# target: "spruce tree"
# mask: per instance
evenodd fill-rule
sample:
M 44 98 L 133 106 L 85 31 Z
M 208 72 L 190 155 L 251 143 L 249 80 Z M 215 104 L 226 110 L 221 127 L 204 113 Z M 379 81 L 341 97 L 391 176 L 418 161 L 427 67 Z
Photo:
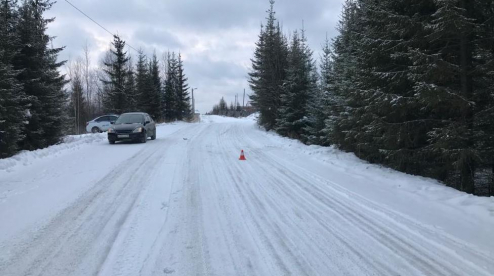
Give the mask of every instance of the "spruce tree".
M 18 54 L 19 50 L 21 46 L 17 31 L 17 27 L 19 19 L 19 16 L 17 0 L 0 0 L 0 18 L 1 22 L 0 29 L 0 50 L 3 50 L 2 57 L 2 61 L 6 64 L 11 64 L 16 54 Z
M 250 98 L 253 106 L 259 109 L 259 124 L 268 130 L 275 127 L 278 116 L 279 109 L 281 105 L 282 86 L 286 77 L 288 48 L 286 39 L 283 34 L 280 26 L 275 17 L 274 5 L 274 1 L 271 0 L 268 15 L 266 27 L 261 27 L 261 31 L 252 62 L 252 70 L 249 74 L 249 80 L 250 86 L 254 93 Z
M 477 22 L 482 22 L 482 24 L 477 24 L 477 37 L 475 40 L 476 47 L 475 52 L 477 67 L 476 71 L 482 72 L 473 78 L 476 84 L 475 102 L 476 100 L 474 126 L 475 134 L 476 148 L 479 154 L 479 166 L 481 170 L 490 171 L 490 174 L 486 174 L 487 190 L 483 193 L 490 196 L 494 196 L 494 97 L 494 93 L 492 89 L 494 85 L 494 47 L 494 9 L 494 2 L 490 1 L 475 1 L 475 6 L 476 10 L 475 14 Z
M 153 54 L 153 58 L 149 62 L 148 67 L 149 77 L 148 75 L 149 89 L 150 93 L 147 106 L 148 108 L 146 111 L 150 116 L 156 120 L 160 120 L 162 116 L 161 98 L 162 92 L 162 87 L 160 75 L 159 64 L 156 54 Z
M 55 20 L 43 18 L 43 14 L 52 7 L 53 2 L 46 0 L 36 0 L 34 1 L 25 1 L 19 9 L 19 19 L 17 30 L 20 46 L 18 53 L 14 56 L 14 69 L 21 70 L 17 77 L 23 87 L 28 99 L 27 123 L 22 131 L 26 138 L 20 143 L 23 149 L 32 150 L 46 147 L 60 142 L 62 136 L 63 124 L 65 120 L 63 106 L 67 102 L 63 88 L 66 83 L 65 76 L 60 74 L 58 70 L 65 62 L 57 62 L 58 53 L 64 48 L 50 48 L 52 38 L 46 34 L 47 25 Z
M 331 117 L 333 112 L 330 112 L 330 108 L 333 108 L 332 103 L 336 101 L 332 93 L 333 79 L 333 63 L 331 47 L 328 39 L 326 38 L 325 44 L 323 45 L 322 54 L 320 60 L 320 75 L 319 75 L 317 88 L 313 88 L 313 92 L 309 96 L 307 106 L 307 115 L 305 131 L 307 133 L 305 138 L 308 144 L 322 145 L 326 146 L 330 144 L 326 122 L 327 118 Z M 316 77 L 316 72 L 311 73 L 313 79 Z
M 322 100 L 313 105 L 315 109 L 311 113 L 315 114 L 316 128 L 319 134 L 319 143 L 322 145 L 331 145 L 336 143 L 334 136 L 338 131 L 336 124 L 338 120 L 340 112 L 344 106 L 344 101 L 342 97 L 337 95 L 336 91 L 336 79 L 334 66 L 335 54 L 333 53 L 331 43 L 327 37 L 323 45 L 322 52 L 320 59 L 320 77 L 319 88 Z
M 172 54 L 168 54 L 167 63 L 167 68 L 166 77 L 164 85 L 164 116 L 166 121 L 172 121 L 177 119 L 177 108 L 178 104 L 177 93 L 176 94 L 177 88 L 177 71 L 178 63 L 174 53 Z
M 293 35 L 289 50 L 288 59 L 288 68 L 286 74 L 286 78 L 282 87 L 283 91 L 281 98 L 281 103 L 277 120 L 276 131 L 281 134 L 290 137 L 305 140 L 303 139 L 306 135 L 304 129 L 307 123 L 306 117 L 308 113 L 307 109 L 310 98 L 316 93 L 317 87 L 317 79 L 314 74 L 315 66 L 312 57 L 312 52 L 308 47 L 304 33 L 301 37 L 296 30 Z
M 5 158 L 14 155 L 18 150 L 18 142 L 24 138 L 20 131 L 24 128 L 25 112 L 26 108 L 25 104 L 27 100 L 21 84 L 17 79 L 18 71 L 14 70 L 12 64 L 13 58 L 17 52 L 16 48 L 20 45 L 16 35 L 16 28 L 18 17 L 16 1 L 2 0 L 0 8 L 0 158 Z
M 138 96 L 138 108 L 144 112 L 147 112 L 150 108 L 150 96 L 152 93 L 152 89 L 150 79 L 150 74 L 147 59 L 142 50 L 140 49 L 136 66 L 136 88 Z
M 101 80 L 106 86 L 106 93 L 104 96 L 104 107 L 106 112 L 120 114 L 126 112 L 128 109 L 128 97 L 125 90 L 128 70 L 128 66 L 129 58 L 124 50 L 125 45 L 125 41 L 121 40 L 119 36 L 115 36 L 112 44 L 113 48 L 109 50 L 113 57 L 110 61 L 104 63 L 105 67 L 104 72 L 108 75 L 108 80 Z
M 430 121 L 425 120 L 429 111 L 421 106 L 415 92 L 414 83 L 410 78 L 410 73 L 413 63 L 407 55 L 412 47 L 421 47 L 421 39 L 424 35 L 421 21 L 415 20 L 413 16 L 420 17 L 423 21 L 431 12 L 430 1 L 422 1 L 408 6 L 402 1 L 376 1 L 360 0 L 358 4 L 354 1 L 347 1 L 340 30 L 341 34 L 335 41 L 334 46 L 336 52 L 334 66 L 335 85 L 333 91 L 331 109 L 335 117 L 330 116 L 327 121 L 327 128 L 333 130 L 330 136 L 341 148 L 355 152 L 358 156 L 372 162 L 378 162 L 406 172 L 421 173 L 423 160 L 426 160 L 426 131 Z
M 18 151 L 18 142 L 24 138 L 21 132 L 24 126 L 23 120 L 25 117 L 25 106 L 22 104 L 25 100 L 22 86 L 16 79 L 18 72 L 13 70 L 12 66 L 4 63 L 1 57 L 5 54 L 0 49 L 0 158 L 10 157 Z
M 357 64 L 358 45 L 357 34 L 361 32 L 360 27 L 360 12 L 357 4 L 355 0 L 346 0 L 338 27 L 339 35 L 333 40 L 333 47 L 334 53 L 333 58 L 334 84 L 332 94 L 329 99 L 329 105 L 326 113 L 330 114 L 325 122 L 327 135 L 331 143 L 343 150 L 356 152 L 358 148 L 355 137 L 358 130 L 356 123 L 358 119 L 356 112 L 354 112 L 360 105 L 358 98 L 352 99 L 352 92 L 356 90 L 359 78 L 359 68 Z
M 353 107 L 353 129 L 348 133 L 355 142 L 358 156 L 372 162 L 378 162 L 409 173 L 418 173 L 422 170 L 421 163 L 425 159 L 424 148 L 426 146 L 425 133 L 429 123 L 423 119 L 427 117 L 428 110 L 421 107 L 415 93 L 413 81 L 409 78 L 410 68 L 413 64 L 407 56 L 410 48 L 420 46 L 424 34 L 421 21 L 414 20 L 413 16 L 419 16 L 424 20 L 430 14 L 429 1 L 418 2 L 413 5 L 405 6 L 405 1 L 384 1 L 376 2 L 368 0 L 361 0 L 359 12 L 359 34 L 356 38 L 357 42 L 355 55 L 359 72 L 358 81 L 349 95 L 351 101 L 358 104 Z
M 494 13 L 493 4 L 484 1 L 444 0 L 426 0 L 414 2 L 412 6 L 408 1 L 395 1 L 347 0 L 340 26 L 340 34 L 335 40 L 333 46 L 335 51 L 333 67 L 334 85 L 329 98 L 330 114 L 326 122 L 329 137 L 341 148 L 355 152 L 360 157 L 373 162 L 377 162 L 405 172 L 435 177 L 458 189 L 475 194 L 477 180 L 483 181 L 477 171 L 494 170 L 492 154 L 492 129 L 493 101 L 492 88 L 493 56 L 492 35 L 494 28 L 490 19 Z M 494 179 L 488 180 L 493 185 Z
M 177 63 L 176 79 L 177 81 L 177 112 L 178 120 L 190 120 L 192 113 L 190 103 L 190 98 L 188 90 L 189 88 L 187 83 L 188 79 L 185 75 L 184 70 L 183 61 L 179 52 Z
M 134 111 L 138 111 L 139 95 L 137 92 L 136 83 L 136 79 L 135 74 L 131 60 L 132 59 L 129 59 L 124 90 L 127 97 L 127 104 L 126 111 L 132 112 Z
M 489 126 L 493 121 L 486 116 L 491 115 L 492 99 L 492 45 L 485 41 L 492 42 L 492 29 L 487 28 L 492 17 L 492 4 L 481 1 L 471 1 L 458 0 L 454 1 L 435 1 L 436 9 L 427 25 L 429 32 L 428 39 L 429 47 L 414 51 L 413 59 L 417 66 L 414 77 L 420 81 L 417 86 L 417 93 L 420 97 L 422 103 L 434 109 L 430 118 L 435 121 L 436 125 L 428 131 L 431 151 L 442 161 L 441 167 L 445 173 L 443 177 L 449 185 L 469 193 L 475 193 L 475 177 L 477 169 L 492 162 L 491 157 L 485 158 L 487 152 L 491 152 L 492 144 L 488 142 L 491 131 Z M 425 73 L 420 71 L 426 69 Z

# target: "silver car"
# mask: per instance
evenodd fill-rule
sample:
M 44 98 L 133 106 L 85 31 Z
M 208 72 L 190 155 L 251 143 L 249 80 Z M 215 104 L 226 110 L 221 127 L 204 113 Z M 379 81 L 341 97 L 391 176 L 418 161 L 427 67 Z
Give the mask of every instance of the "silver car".
M 96 133 L 100 133 L 106 131 L 110 128 L 111 124 L 112 123 L 113 123 L 117 120 L 119 116 L 117 115 L 105 115 L 96 118 L 86 123 L 86 131 L 89 132 Z

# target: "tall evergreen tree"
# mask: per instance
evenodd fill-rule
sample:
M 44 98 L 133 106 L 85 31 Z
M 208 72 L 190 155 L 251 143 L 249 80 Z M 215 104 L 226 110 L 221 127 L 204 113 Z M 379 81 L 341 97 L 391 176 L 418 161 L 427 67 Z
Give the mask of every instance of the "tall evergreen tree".
M 18 35 L 17 31 L 17 27 L 19 19 L 18 5 L 17 0 L 0 0 L 0 18 L 1 22 L 0 29 L 0 49 L 3 51 L 2 56 L 2 61 L 6 64 L 11 64 L 16 54 L 18 54 L 19 50 L 21 46 Z
M 179 52 L 177 63 L 177 69 L 176 73 L 177 85 L 176 87 L 177 91 L 177 112 L 178 120 L 189 120 L 192 114 L 190 103 L 190 98 L 188 90 L 189 88 L 187 83 L 188 79 L 185 75 L 184 70 L 183 61 Z
M 137 91 L 136 82 L 136 78 L 131 59 L 129 59 L 129 61 L 127 71 L 124 91 L 127 96 L 127 111 L 138 111 L 139 95 Z
M 150 96 L 152 93 L 152 87 L 151 87 L 149 67 L 147 66 L 148 62 L 147 59 L 142 50 L 140 49 L 136 66 L 136 88 L 138 95 L 138 108 L 146 112 L 150 109 Z
M 419 80 L 416 87 L 417 92 L 421 97 L 423 105 L 431 106 L 434 110 L 431 114 L 431 119 L 438 123 L 428 131 L 431 151 L 438 157 L 445 172 L 445 179 L 451 186 L 470 193 L 475 193 L 475 175 L 478 167 L 483 165 L 484 153 L 491 152 L 492 143 L 486 142 L 490 132 L 489 127 L 493 119 L 486 119 L 485 115 L 493 113 L 488 111 L 492 106 L 493 99 L 492 90 L 492 44 L 485 44 L 486 40 L 492 43 L 493 30 L 486 27 L 492 19 L 492 4 L 484 1 L 469 1 L 459 0 L 451 1 L 437 0 L 435 10 L 426 26 L 430 34 L 427 37 L 428 47 L 415 50 L 413 59 L 417 66 L 414 77 Z M 492 159 L 487 157 L 488 163 L 492 164 Z M 418 71 L 427 68 L 425 73 Z
M 338 27 L 339 35 L 334 39 L 333 46 L 334 53 L 333 58 L 334 84 L 332 92 L 328 99 L 329 103 L 327 113 L 332 115 L 327 117 L 325 122 L 327 135 L 330 143 L 335 145 L 344 150 L 355 152 L 357 149 L 355 135 L 358 130 L 355 123 L 358 119 L 357 114 L 353 111 L 361 105 L 358 97 L 350 97 L 353 95 L 358 96 L 358 94 L 351 94 L 356 90 L 359 79 L 359 68 L 357 64 L 358 45 L 357 34 L 361 33 L 360 26 L 360 16 L 358 6 L 355 0 L 346 0 Z
M 17 53 L 17 48 L 19 45 L 19 41 L 16 35 L 16 28 L 18 17 L 16 1 L 6 0 L 1 0 L 0 5 L 0 158 L 10 157 L 18 151 L 18 142 L 24 138 L 21 132 L 24 126 L 25 115 L 26 105 L 25 107 L 26 100 L 22 85 L 17 79 L 18 71 L 14 70 L 12 63 L 14 57 Z
M 164 106 L 164 117 L 166 121 L 172 121 L 177 119 L 177 110 L 178 102 L 176 90 L 178 81 L 177 78 L 177 74 L 178 62 L 176 58 L 174 53 L 172 54 L 168 53 L 166 78 L 164 84 L 164 96 L 163 100 Z
M 343 149 L 353 151 L 359 156 L 372 162 L 378 162 L 405 172 L 435 177 L 458 189 L 474 194 L 478 168 L 494 170 L 492 154 L 492 120 L 493 110 L 492 79 L 493 65 L 492 26 L 493 4 L 484 1 L 444 0 L 421 0 L 411 4 L 407 1 L 396 1 L 348 0 L 343 15 L 339 34 L 334 43 L 334 87 L 331 98 L 337 100 L 334 116 L 328 116 L 326 122 L 330 138 Z
M 0 158 L 10 157 L 18 151 L 18 142 L 24 138 L 21 131 L 24 126 L 23 121 L 25 117 L 25 107 L 22 103 L 24 102 L 22 86 L 16 79 L 17 71 L 13 70 L 11 64 L 5 64 L 1 58 L 0 59 Z M 3 51 L 0 50 L 0 57 L 3 55 Z
M 29 111 L 27 112 L 28 122 L 23 130 L 25 138 L 20 144 L 24 149 L 29 150 L 43 148 L 57 143 L 61 140 L 64 118 L 63 106 L 67 102 L 63 88 L 66 82 L 64 75 L 60 75 L 58 68 L 66 62 L 57 62 L 58 53 L 64 48 L 50 48 L 51 37 L 46 34 L 47 25 L 55 19 L 44 19 L 43 14 L 52 7 L 53 2 L 49 0 L 24 1 L 19 10 L 20 14 L 17 29 L 19 40 L 21 46 L 14 59 L 14 68 L 21 71 L 17 76 L 18 80 L 23 84 L 24 90 L 28 98 Z
M 283 91 L 281 98 L 281 104 L 276 126 L 276 131 L 281 134 L 290 137 L 304 140 L 305 134 L 304 128 L 306 127 L 308 110 L 309 99 L 314 96 L 313 94 L 317 93 L 317 80 L 315 72 L 315 65 L 312 56 L 312 52 L 308 47 L 304 33 L 300 37 L 296 30 L 293 34 L 288 56 L 288 68 L 286 74 L 286 78 L 282 87 Z
M 288 49 L 287 42 L 275 17 L 274 4 L 274 0 L 271 0 L 268 15 L 266 27 L 261 27 L 261 31 L 252 62 L 252 70 L 249 74 L 249 83 L 254 93 L 250 98 L 253 106 L 259 109 L 260 113 L 259 118 L 259 124 L 269 130 L 275 127 L 279 109 L 281 105 L 282 86 L 286 77 L 286 70 L 288 66 Z
M 113 57 L 110 61 L 104 63 L 105 67 L 104 72 L 108 75 L 108 80 L 102 79 L 101 81 L 106 85 L 106 95 L 104 95 L 104 105 L 106 112 L 109 112 L 119 114 L 126 112 L 128 109 L 128 101 L 125 89 L 125 86 L 127 78 L 128 66 L 129 58 L 124 50 L 125 45 L 125 41 L 121 40 L 119 36 L 114 36 L 114 40 L 111 45 L 115 48 L 110 49 L 110 52 Z
M 326 126 L 326 119 L 332 117 L 334 112 L 332 110 L 336 102 L 337 102 L 335 96 L 332 92 L 334 84 L 333 67 L 333 54 L 331 48 L 330 42 L 327 37 L 324 46 L 323 44 L 322 54 L 320 58 L 320 75 L 318 79 L 318 86 L 309 97 L 307 107 L 307 113 L 308 111 L 306 122 L 307 126 L 305 128 L 307 143 L 326 146 L 331 144 L 328 135 L 328 130 Z M 316 75 L 313 72 L 312 75 Z
M 476 46 L 475 53 L 477 66 L 476 70 L 482 73 L 474 77 L 477 92 L 475 98 L 476 101 L 474 127 L 475 131 L 476 149 L 478 150 L 480 159 L 479 166 L 481 170 L 490 170 L 490 175 L 488 174 L 489 179 L 487 179 L 488 186 L 485 194 L 492 196 L 494 195 L 494 103 L 494 76 L 494 2 L 490 1 L 475 1 L 476 15 L 477 21 L 483 24 L 477 24 L 475 44 Z
M 421 162 L 426 159 L 426 128 L 429 122 L 422 119 L 426 117 L 428 110 L 420 105 L 414 90 L 414 82 L 409 79 L 410 69 L 413 64 L 407 56 L 410 48 L 420 46 L 420 37 L 424 35 L 420 20 L 413 19 L 415 15 L 423 20 L 430 12 L 430 1 L 420 1 L 408 6 L 401 1 L 380 1 L 360 0 L 358 4 L 354 1 L 347 1 L 340 30 L 341 34 L 335 41 L 334 46 L 336 53 L 334 67 L 335 84 L 332 97 L 333 101 L 332 106 L 338 107 L 335 119 L 327 118 L 328 129 L 334 130 L 330 137 L 344 149 L 354 151 L 360 157 L 373 162 L 378 162 L 407 172 L 416 173 L 421 171 Z
M 335 144 L 334 134 L 338 132 L 336 125 L 340 112 L 344 105 L 344 101 L 342 97 L 337 95 L 336 91 L 336 78 L 334 64 L 336 57 L 332 50 L 331 43 L 327 37 L 323 45 L 322 52 L 320 59 L 320 80 L 319 84 L 321 93 L 322 100 L 313 105 L 316 110 L 310 113 L 315 114 L 316 128 L 315 130 L 318 134 L 320 145 L 328 145 Z
M 162 92 L 162 85 L 160 75 L 159 63 L 156 54 L 153 54 L 153 58 L 149 62 L 149 76 L 148 80 L 150 89 L 149 88 L 150 93 L 148 101 L 148 105 L 147 113 L 157 120 L 160 120 L 162 116 L 161 98 Z
M 421 163 L 424 159 L 425 134 L 428 122 L 423 120 L 427 115 L 428 110 L 421 108 L 414 89 L 414 82 L 409 79 L 409 69 L 413 64 L 406 55 L 410 48 L 418 46 L 421 42 L 420 37 L 424 35 L 421 22 L 430 14 L 430 1 L 420 1 L 405 7 L 405 1 L 384 1 L 376 2 L 368 0 L 361 0 L 359 11 L 359 34 L 356 38 L 358 51 L 355 52 L 359 72 L 358 81 L 354 86 L 354 90 L 349 93 L 349 99 L 356 104 L 352 110 L 353 116 L 351 123 L 354 126 L 348 133 L 357 146 L 357 155 L 369 161 L 383 163 L 394 168 L 411 173 L 417 173 L 421 171 Z M 420 16 L 422 20 L 415 20 L 413 16 Z

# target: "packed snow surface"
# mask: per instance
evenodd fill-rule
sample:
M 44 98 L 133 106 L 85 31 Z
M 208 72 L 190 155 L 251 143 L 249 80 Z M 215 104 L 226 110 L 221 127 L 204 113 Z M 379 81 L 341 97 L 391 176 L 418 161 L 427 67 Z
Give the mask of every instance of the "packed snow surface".
M 25 152 L 8 159 L 0 160 L 0 275 L 271 275 L 494 275 L 494 198 L 478 198 L 449 188 L 429 179 L 407 175 L 364 162 L 352 155 L 330 148 L 309 146 L 263 131 L 256 126 L 254 117 L 235 119 L 204 115 L 200 124 L 175 123 L 158 126 L 158 139 L 144 144 L 121 143 L 109 145 L 104 134 L 67 137 L 64 143 L 39 151 Z M 247 161 L 238 161 L 240 150 L 244 150 Z

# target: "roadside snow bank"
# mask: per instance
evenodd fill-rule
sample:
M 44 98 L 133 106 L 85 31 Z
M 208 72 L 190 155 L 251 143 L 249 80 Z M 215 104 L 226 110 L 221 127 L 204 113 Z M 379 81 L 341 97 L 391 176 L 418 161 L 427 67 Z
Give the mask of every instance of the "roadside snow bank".
M 215 115 L 201 115 L 201 123 L 227 123 L 238 122 L 243 120 L 243 118 L 236 118 L 223 116 Z
M 102 133 L 98 134 L 94 134 L 72 135 L 64 137 L 63 142 L 57 145 L 51 146 L 47 148 L 33 151 L 23 151 L 10 158 L 0 159 L 0 172 L 11 172 L 20 166 L 27 166 L 38 160 L 43 160 L 53 158 L 69 152 L 72 152 L 90 144 L 106 142 L 106 133 Z
M 342 173 L 350 175 L 355 179 L 360 179 L 365 185 L 368 190 L 381 195 L 386 194 L 391 197 L 396 196 L 400 193 L 405 193 L 412 196 L 416 196 L 425 201 L 440 203 L 458 210 L 468 216 L 470 215 L 477 216 L 490 221 L 494 220 L 494 197 L 480 197 L 465 193 L 449 187 L 434 179 L 404 173 L 376 164 L 372 164 L 358 158 L 355 154 L 344 152 L 333 147 L 327 147 L 312 145 L 308 146 L 297 140 L 283 137 L 272 131 L 267 132 L 263 130 L 257 125 L 254 116 L 242 119 L 243 123 L 252 124 L 252 130 L 264 133 L 269 145 L 268 147 L 281 149 L 286 155 L 293 160 L 301 159 L 299 155 L 305 155 L 310 156 L 313 160 L 327 164 L 333 169 Z M 354 183 L 346 183 L 345 188 L 353 188 Z
M 250 120 L 252 120 L 257 121 L 259 116 L 259 113 L 257 112 L 255 113 L 254 113 L 246 117 L 245 119 Z

